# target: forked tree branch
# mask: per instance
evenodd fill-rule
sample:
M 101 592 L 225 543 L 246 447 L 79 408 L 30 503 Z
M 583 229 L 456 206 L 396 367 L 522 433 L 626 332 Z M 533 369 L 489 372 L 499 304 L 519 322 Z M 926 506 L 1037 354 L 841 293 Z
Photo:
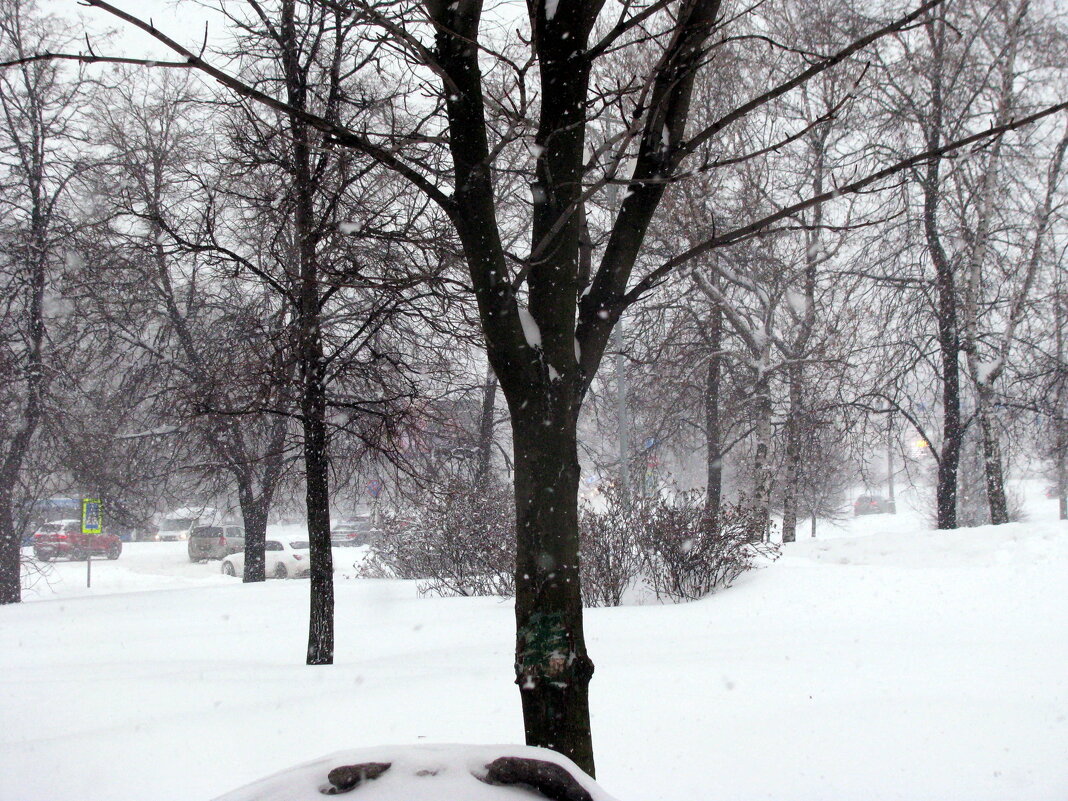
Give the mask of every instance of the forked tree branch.
M 6 66 L 49 58 L 55 60 L 74 60 L 86 63 L 116 63 L 171 67 L 185 66 L 202 72 L 237 94 L 299 120 L 314 129 L 326 134 L 341 144 L 363 153 L 406 179 L 433 200 L 453 219 L 457 210 L 451 198 L 421 172 L 403 161 L 387 149 L 373 142 L 365 136 L 315 114 L 302 110 L 260 91 L 220 69 L 157 29 L 154 25 L 116 7 L 105 0 L 82 0 L 84 5 L 100 9 L 143 31 L 183 58 L 184 62 L 162 62 L 144 59 L 99 56 L 95 54 L 36 54 L 1 65 Z
M 856 194 L 871 185 L 917 165 L 949 154 L 985 140 L 1002 135 L 1068 109 L 1068 101 L 1045 108 L 1029 115 L 903 159 L 853 182 L 810 197 L 750 223 L 704 241 L 665 262 L 646 276 L 623 296 L 623 305 L 630 305 L 662 281 L 673 270 L 694 258 L 715 249 L 740 242 L 763 232 L 774 223 L 843 195 Z
M 729 125 L 779 97 L 806 83 L 814 77 L 838 64 L 877 41 L 889 35 L 903 30 L 929 11 L 947 1 L 945 0 L 928 0 L 912 12 L 867 35 L 855 40 L 844 48 L 812 65 L 807 69 L 729 112 L 690 138 L 682 147 L 682 154 L 686 155 L 694 151 L 702 144 Z

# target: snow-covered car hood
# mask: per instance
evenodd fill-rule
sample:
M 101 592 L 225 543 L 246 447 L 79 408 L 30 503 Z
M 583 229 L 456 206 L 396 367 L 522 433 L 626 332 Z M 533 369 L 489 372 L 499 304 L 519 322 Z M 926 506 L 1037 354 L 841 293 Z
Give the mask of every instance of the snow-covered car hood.
M 499 759 L 508 757 L 552 763 L 564 769 L 574 781 L 571 798 L 584 797 L 592 801 L 615 801 L 569 759 L 551 750 L 515 745 L 482 745 L 422 744 L 398 746 L 383 746 L 342 751 L 283 771 L 221 797 L 216 801 L 322 801 L 325 795 L 338 794 L 328 778 L 333 770 L 346 766 L 376 765 L 389 767 L 375 778 L 369 778 L 343 794 L 353 801 L 535 801 L 548 797 L 530 787 L 487 783 L 489 766 Z

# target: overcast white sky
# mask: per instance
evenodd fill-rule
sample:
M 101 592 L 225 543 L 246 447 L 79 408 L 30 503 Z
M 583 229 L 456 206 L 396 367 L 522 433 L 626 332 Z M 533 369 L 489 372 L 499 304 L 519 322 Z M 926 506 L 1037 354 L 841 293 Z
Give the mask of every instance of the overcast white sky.
M 103 11 L 83 6 L 76 0 L 40 0 L 42 9 L 71 20 L 72 30 L 88 29 L 94 42 L 94 51 L 103 54 L 162 59 L 173 56 L 168 50 L 150 37 Z M 198 49 L 203 39 L 205 21 L 209 22 L 209 35 L 219 36 L 224 33 L 220 18 L 195 0 L 111 0 L 114 6 L 143 19 L 151 18 L 160 30 L 192 49 Z M 105 44 L 98 34 L 110 30 L 117 34 L 110 44 Z

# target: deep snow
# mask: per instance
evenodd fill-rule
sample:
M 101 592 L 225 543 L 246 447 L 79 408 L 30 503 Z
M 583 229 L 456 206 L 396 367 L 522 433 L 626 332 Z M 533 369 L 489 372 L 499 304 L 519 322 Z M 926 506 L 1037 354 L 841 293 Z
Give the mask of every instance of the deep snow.
M 1064 801 L 1068 791 L 1068 525 L 1055 520 L 1056 502 L 1029 497 L 1030 522 L 945 533 L 929 532 L 915 513 L 861 518 L 836 529 L 821 524 L 820 539 L 788 545 L 777 564 L 741 579 L 734 588 L 693 604 L 589 610 L 586 637 L 597 668 L 591 692 L 599 784 L 622 801 L 925 799 Z M 246 586 L 217 573 L 218 563 L 189 564 L 182 543 L 128 543 L 121 560 L 93 562 L 93 590 L 84 589 L 84 563 L 58 563 L 53 583 L 20 605 L 0 608 L 0 788 L 2 801 L 187 800 L 212 798 L 282 769 L 340 750 L 389 744 L 522 742 L 518 692 L 510 681 L 514 619 L 510 601 L 419 598 L 410 582 L 347 580 L 356 552 L 338 548 L 336 665 L 304 667 L 308 582 L 293 580 Z

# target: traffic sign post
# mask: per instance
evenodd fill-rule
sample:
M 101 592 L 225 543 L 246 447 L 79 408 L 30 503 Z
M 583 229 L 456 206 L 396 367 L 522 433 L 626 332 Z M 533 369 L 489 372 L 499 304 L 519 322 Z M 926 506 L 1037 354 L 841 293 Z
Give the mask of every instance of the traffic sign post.
M 85 498 L 82 502 L 82 534 L 98 534 L 102 533 L 103 525 L 102 504 L 99 499 L 93 499 Z
M 81 526 L 83 535 L 101 534 L 103 529 L 102 502 L 98 499 L 82 498 L 82 517 Z M 91 577 L 92 547 L 87 547 L 85 551 L 87 568 L 87 588 L 91 588 Z

